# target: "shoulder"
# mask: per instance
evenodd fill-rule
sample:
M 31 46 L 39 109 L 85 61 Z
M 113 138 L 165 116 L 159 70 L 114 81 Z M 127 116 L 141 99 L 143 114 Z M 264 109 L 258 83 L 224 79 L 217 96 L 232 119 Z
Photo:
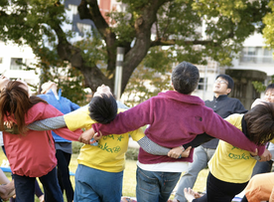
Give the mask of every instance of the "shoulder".
M 237 98 L 226 97 L 225 99 L 224 99 L 226 103 L 227 103 L 234 104 L 232 105 L 238 104 L 242 105 L 241 101 Z
M 67 119 L 73 119 L 77 118 L 81 119 L 81 117 L 89 117 L 89 114 L 88 105 L 85 105 L 85 106 L 78 108 L 78 109 L 64 115 L 64 118 Z
M 41 94 L 36 96 L 48 102 L 49 100 L 50 102 L 50 97 L 51 99 L 50 95 L 46 94 Z
M 41 109 L 45 108 L 49 106 L 49 104 L 42 102 L 38 102 L 38 103 L 34 105 L 31 109 L 33 108 L 34 109 L 41 108 Z
M 229 101 L 238 102 L 240 103 L 240 100 L 238 98 L 234 98 L 228 97 L 227 98 Z
M 247 111 L 244 106 L 239 99 L 235 98 L 230 98 L 229 103 L 234 106 L 236 112 L 240 113 L 244 113 L 247 112 Z
M 208 106 L 206 104 L 205 106 L 201 106 L 200 108 L 203 112 L 204 113 L 210 114 L 213 113 L 215 114 L 214 110 Z
M 71 102 L 68 98 L 61 96 L 60 99 L 65 100 L 63 101 Z
M 78 109 L 79 108 L 81 107 L 77 104 L 73 102 L 69 99 L 65 97 L 61 96 L 60 99 L 60 101 L 66 103 L 67 104 L 69 104 L 72 105 L 70 104 L 77 105 Z
M 233 125 L 235 125 L 240 124 L 242 119 L 244 115 L 242 114 L 238 114 L 237 113 L 229 115 L 227 118 L 224 119 Z
M 40 94 L 36 96 L 42 98 L 44 98 L 48 96 L 45 94 Z
M 209 105 L 215 102 L 212 100 L 206 100 L 205 103 L 205 105 Z
M 25 119 L 26 124 L 32 123 L 33 122 L 42 118 L 45 112 L 46 111 L 47 111 L 50 106 L 49 104 L 42 102 L 40 102 L 36 104 L 31 107 L 28 111 L 26 115 L 26 121 Z
M 33 106 L 30 110 L 31 111 L 34 113 L 41 113 L 45 111 L 46 110 L 51 111 L 56 109 L 51 105 L 47 103 L 41 102 L 39 102 Z

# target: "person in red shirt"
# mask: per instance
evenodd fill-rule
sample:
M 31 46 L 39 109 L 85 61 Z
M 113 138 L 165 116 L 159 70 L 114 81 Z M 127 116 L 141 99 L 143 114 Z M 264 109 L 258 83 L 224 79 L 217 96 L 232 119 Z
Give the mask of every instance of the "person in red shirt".
M 54 141 L 50 131 L 35 131 L 27 129 L 27 125 L 35 121 L 51 117 L 63 115 L 62 113 L 52 106 L 48 104 L 43 100 L 35 96 L 30 96 L 28 86 L 23 81 L 9 81 L 6 86 L 2 89 L 0 99 L 0 130 L 4 131 L 4 121 L 12 121 L 18 125 L 19 134 L 11 134 L 7 132 L 3 131 L 3 138 L 7 156 L 13 174 L 16 193 L 16 198 L 21 202 L 30 202 L 34 201 L 34 196 L 35 178 L 38 177 L 43 185 L 45 193 L 45 201 L 56 202 L 62 202 L 63 198 L 61 190 L 58 183 L 56 169 L 57 159 L 56 161 L 55 152 Z M 81 129 L 74 132 L 64 128 L 54 130 L 57 134 L 65 138 L 73 141 L 77 141 L 81 133 Z

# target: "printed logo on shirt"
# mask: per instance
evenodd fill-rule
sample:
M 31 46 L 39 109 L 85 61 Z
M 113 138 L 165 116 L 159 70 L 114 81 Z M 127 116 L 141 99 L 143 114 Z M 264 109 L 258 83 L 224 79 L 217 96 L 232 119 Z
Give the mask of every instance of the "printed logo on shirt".
M 248 160 L 252 157 L 251 156 L 246 154 L 247 153 L 242 152 L 244 153 L 240 154 L 231 153 L 231 151 L 228 155 L 229 158 L 236 160 L 236 159 L 241 160 Z M 231 150 L 235 150 L 235 148 L 237 153 L 237 151 L 239 152 L 244 150 L 234 146 L 232 146 Z
M 109 146 L 108 142 L 104 142 L 104 144 L 101 144 L 99 140 L 99 142 L 98 147 L 103 150 L 107 152 L 113 153 L 117 153 L 121 151 L 121 149 L 120 145 L 119 145 L 112 147 Z M 121 142 L 124 137 L 124 135 L 107 135 L 109 136 L 104 136 L 102 137 L 104 141 L 105 140 L 110 139 L 111 143 L 112 142 L 116 140 L 119 142 Z
M 243 160 L 248 160 L 252 157 L 246 155 L 245 153 L 239 154 L 237 154 L 229 153 L 228 157 L 229 155 L 229 158 L 236 160 L 236 159 Z
M 113 153 L 117 153 L 120 152 L 121 149 L 120 146 L 117 146 L 110 148 L 106 142 L 104 145 L 100 144 L 98 144 L 98 147 L 103 150 L 107 152 Z

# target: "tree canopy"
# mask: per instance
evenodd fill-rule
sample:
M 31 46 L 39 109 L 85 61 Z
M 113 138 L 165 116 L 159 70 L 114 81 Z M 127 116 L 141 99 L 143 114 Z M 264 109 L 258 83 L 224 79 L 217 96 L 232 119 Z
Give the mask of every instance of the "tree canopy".
M 151 68 L 160 73 L 170 69 L 173 63 L 186 61 L 198 64 L 206 64 L 206 57 L 211 57 L 222 65 L 231 65 L 232 53 L 237 53 L 241 50 L 243 40 L 256 31 L 261 33 L 264 29 L 264 34 L 268 39 L 268 43 L 274 46 L 274 36 L 272 27 L 274 16 L 272 11 L 274 4 L 272 0 L 144 0 L 119 0 L 126 5 L 126 10 L 122 12 L 115 10 L 108 14 L 108 20 L 101 14 L 97 0 L 79 0 L 78 11 L 81 19 L 92 20 L 97 29 L 85 34 L 84 38 L 76 42 L 73 40 L 74 33 L 63 28 L 64 23 L 69 23 L 65 10 L 64 1 L 52 0 L 0 0 L 0 40 L 11 40 L 19 44 L 25 43 L 29 45 L 44 64 L 44 68 L 69 66 L 80 71 L 84 78 L 85 86 L 94 91 L 101 84 L 109 85 L 113 90 L 116 61 L 116 47 L 125 47 L 125 53 L 122 77 L 122 92 L 124 91 L 129 80 L 135 69 L 141 64 L 141 68 Z

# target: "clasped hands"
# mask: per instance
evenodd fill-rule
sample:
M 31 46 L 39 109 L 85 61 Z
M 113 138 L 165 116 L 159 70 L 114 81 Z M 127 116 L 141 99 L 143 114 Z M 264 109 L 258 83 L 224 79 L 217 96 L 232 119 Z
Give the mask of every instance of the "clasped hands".
M 85 144 L 89 144 L 91 143 L 91 139 L 94 138 L 94 140 L 98 140 L 102 137 L 102 133 L 100 131 L 95 133 L 94 129 L 92 128 L 90 128 L 82 133 L 78 139 L 81 142 Z M 191 150 L 191 147 L 189 147 L 186 149 L 185 149 L 181 146 L 171 149 L 168 153 L 168 156 L 172 158 L 175 158 L 188 157 Z
M 16 198 L 14 185 L 14 181 L 13 180 L 7 184 L 4 184 L 0 185 L 0 194 L 1 198 L 5 201 L 9 200 L 11 197 Z
M 258 156 L 258 151 L 257 148 L 255 152 L 250 152 L 251 156 L 255 157 L 255 159 L 259 161 L 260 162 L 266 161 L 270 161 L 272 159 L 272 155 L 270 151 L 267 149 L 265 149 L 264 153 L 260 156 Z M 259 157 L 258 160 L 256 157 Z
M 92 143 L 91 140 L 93 137 L 95 141 L 99 140 L 102 136 L 102 134 L 99 130 L 99 134 L 97 131 L 96 134 L 93 128 L 91 128 L 87 130 L 82 133 L 78 139 L 81 142 L 85 144 L 90 144 Z

